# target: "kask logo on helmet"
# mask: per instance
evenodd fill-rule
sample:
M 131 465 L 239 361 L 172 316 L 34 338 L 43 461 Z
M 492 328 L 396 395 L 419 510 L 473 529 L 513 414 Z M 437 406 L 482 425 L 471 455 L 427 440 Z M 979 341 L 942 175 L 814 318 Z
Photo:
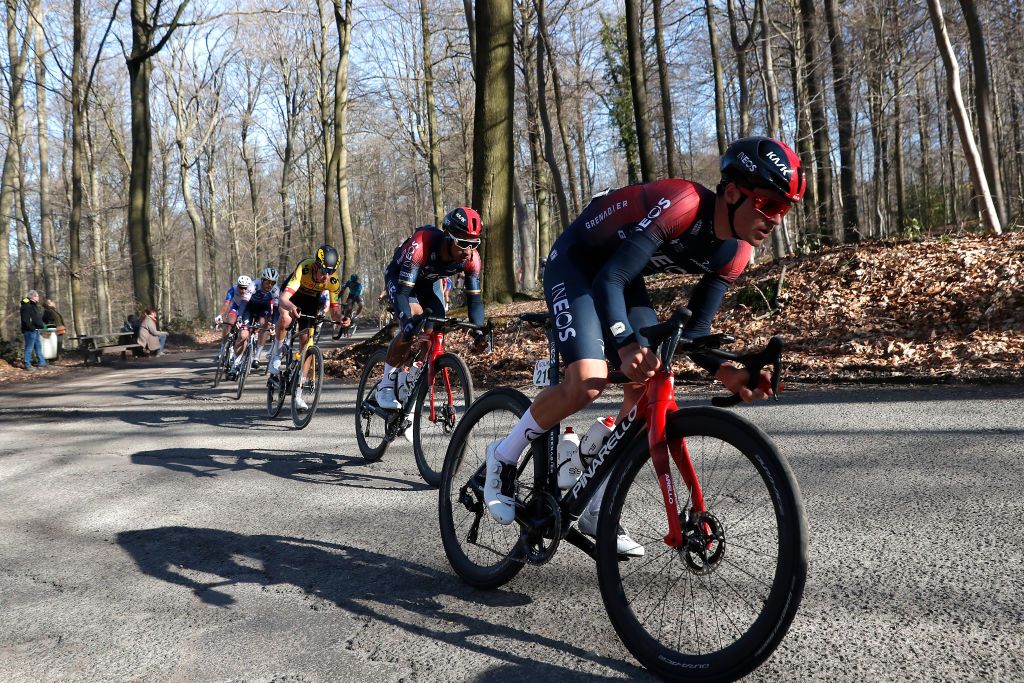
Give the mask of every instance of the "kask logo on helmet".
M 778 168 L 781 173 L 787 177 L 791 175 L 792 171 L 775 152 L 770 151 L 764 156 L 769 160 Z

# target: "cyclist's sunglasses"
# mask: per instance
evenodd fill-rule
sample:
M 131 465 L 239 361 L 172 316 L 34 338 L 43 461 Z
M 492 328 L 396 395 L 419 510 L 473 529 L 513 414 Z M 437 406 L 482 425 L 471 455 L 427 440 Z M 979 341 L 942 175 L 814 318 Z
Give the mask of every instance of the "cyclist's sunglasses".
M 792 203 L 785 201 L 757 194 L 755 190 L 747 188 L 737 184 L 737 189 L 747 196 L 751 198 L 754 209 L 760 214 L 767 219 L 780 219 L 784 217 L 792 207 Z
M 470 250 L 477 249 L 481 243 L 479 239 L 474 240 L 472 239 L 464 239 L 449 235 L 449 236 L 462 250 Z

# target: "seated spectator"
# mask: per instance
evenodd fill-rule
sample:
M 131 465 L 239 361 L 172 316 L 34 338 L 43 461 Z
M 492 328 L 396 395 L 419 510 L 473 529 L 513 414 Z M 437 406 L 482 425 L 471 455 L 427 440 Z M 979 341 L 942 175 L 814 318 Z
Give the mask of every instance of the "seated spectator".
M 155 308 L 150 307 L 144 310 L 140 328 L 138 335 L 138 341 L 146 351 L 155 352 L 158 357 L 165 354 L 164 348 L 168 336 L 168 332 L 158 330 L 157 313 Z

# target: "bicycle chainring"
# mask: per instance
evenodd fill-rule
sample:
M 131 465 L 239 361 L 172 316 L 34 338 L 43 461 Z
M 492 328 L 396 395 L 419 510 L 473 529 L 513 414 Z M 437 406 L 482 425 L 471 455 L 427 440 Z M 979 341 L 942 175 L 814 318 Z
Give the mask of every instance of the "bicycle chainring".
M 557 550 L 561 538 L 562 518 L 560 507 L 557 498 L 545 491 L 536 491 L 526 500 L 524 518 L 529 520 L 524 526 L 520 542 L 523 546 L 524 558 L 529 564 L 538 565 L 544 564 L 552 558 Z
M 700 575 L 710 574 L 717 570 L 726 552 L 725 526 L 712 514 L 708 512 L 694 514 L 687 510 L 686 518 L 682 519 L 684 537 L 684 541 L 679 550 L 687 566 L 692 573 Z

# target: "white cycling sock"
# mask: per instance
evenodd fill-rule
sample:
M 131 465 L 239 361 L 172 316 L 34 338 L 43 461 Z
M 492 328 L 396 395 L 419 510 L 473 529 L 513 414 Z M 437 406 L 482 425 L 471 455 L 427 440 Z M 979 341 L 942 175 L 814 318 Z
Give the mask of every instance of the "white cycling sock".
M 263 351 L 265 347 L 264 343 L 257 346 L 255 353 L 254 360 L 258 361 L 262 356 Z
M 381 388 L 388 387 L 395 388 L 395 383 L 397 376 L 396 368 L 385 362 L 384 367 L 384 375 L 380 385 Z
M 531 410 L 527 410 L 509 435 L 502 440 L 495 452 L 496 459 L 505 464 L 516 464 L 529 443 L 543 434 L 545 430 L 541 428 L 534 418 Z
M 280 353 L 281 345 L 280 341 L 275 338 L 271 346 L 271 350 L 270 355 L 271 362 L 278 357 Z

